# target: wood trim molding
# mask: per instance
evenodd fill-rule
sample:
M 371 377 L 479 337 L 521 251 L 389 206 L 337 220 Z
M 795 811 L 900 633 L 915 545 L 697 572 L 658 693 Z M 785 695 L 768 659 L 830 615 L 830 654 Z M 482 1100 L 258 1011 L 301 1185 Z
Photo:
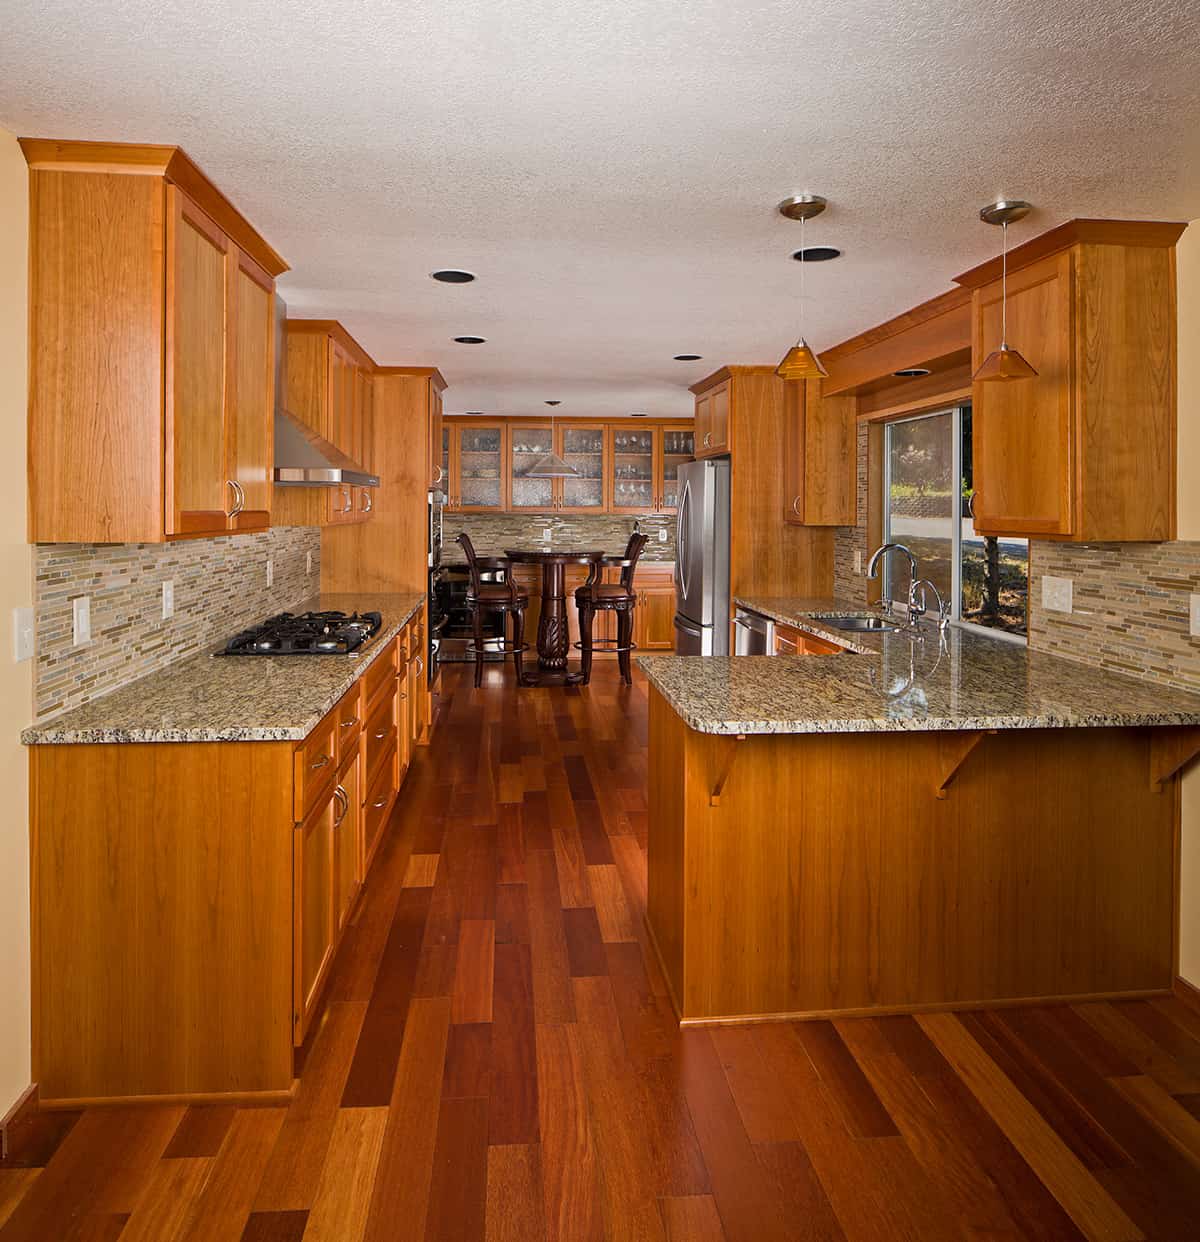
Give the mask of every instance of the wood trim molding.
M 1054 228 L 1009 251 L 1008 270 L 1012 272 L 1079 243 L 1152 247 L 1173 247 L 1187 226 L 1183 223 L 1152 221 L 1093 219 L 1074 219 Z M 971 290 L 1001 279 L 1001 258 L 995 257 L 955 277 L 955 283 Z
M 27 138 L 20 138 L 19 142 L 30 169 L 159 176 L 175 184 L 213 219 L 215 224 L 274 278 L 290 269 L 287 263 L 225 196 L 181 147 L 173 146 Z
M 963 403 L 972 397 L 972 389 L 969 382 L 928 395 L 916 397 L 908 401 L 875 408 L 860 397 L 857 417 L 860 422 L 885 422 Z
M 970 304 L 970 293 L 961 289 L 951 289 L 877 325 L 822 352 L 820 356 L 823 364 L 827 366 L 839 362 L 853 354 L 908 331 L 912 328 L 940 317 Z
M 709 389 L 738 376 L 759 375 L 775 375 L 778 363 L 773 365 L 725 365 L 688 388 L 694 395 L 701 395 Z
M 383 376 L 418 377 L 424 377 L 429 379 L 438 392 L 444 391 L 448 386 L 447 382 L 437 367 L 400 366 L 375 366 L 375 374 Z
M 320 319 L 295 319 L 289 317 L 286 322 L 288 332 L 294 332 L 332 337 L 355 358 L 358 363 L 374 373 L 379 373 L 374 361 L 364 348 L 357 342 L 339 321 Z
M 1180 976 L 1176 976 L 1173 982 L 1173 993 L 1176 999 L 1200 1017 L 1200 989 Z
M 960 768 L 984 737 L 986 731 L 974 731 L 940 735 L 938 741 L 938 760 L 939 766 L 938 781 L 934 790 L 936 798 L 945 800 L 948 796 L 949 788 Z
M 694 421 L 692 414 L 674 418 L 648 418 L 635 420 L 628 418 L 604 418 L 590 419 L 579 416 L 556 416 L 552 419 L 556 427 L 602 427 L 615 426 L 623 428 L 629 425 L 638 427 L 690 429 Z M 509 415 L 490 418 L 485 416 L 444 413 L 443 418 L 444 424 L 487 427 L 495 425 L 526 428 L 551 427 L 552 421 L 548 416 L 521 417 Z M 385 374 L 392 374 L 395 369 L 388 369 Z
M 1184 769 L 1200 752 L 1200 727 L 1179 727 L 1175 728 L 1155 728 L 1150 731 L 1150 767 L 1149 780 L 1151 792 L 1161 793 L 1169 780 Z
M 19 1159 L 24 1145 L 30 1137 L 32 1117 L 39 1111 L 39 1091 L 37 1083 L 31 1083 L 20 1095 L 0 1121 L 0 1162 Z

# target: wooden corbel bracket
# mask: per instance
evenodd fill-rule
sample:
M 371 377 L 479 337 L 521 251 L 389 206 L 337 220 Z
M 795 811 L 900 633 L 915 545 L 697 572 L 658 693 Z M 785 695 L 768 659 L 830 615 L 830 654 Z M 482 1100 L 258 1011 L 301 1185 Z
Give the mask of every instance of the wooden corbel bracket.
M 717 807 L 721 805 L 721 798 L 736 760 L 738 752 L 738 743 L 746 741 L 746 735 L 739 734 L 730 738 L 725 753 L 724 762 L 710 795 L 710 806 Z
M 995 734 L 995 730 L 967 732 L 954 732 L 938 734 L 938 778 L 934 791 L 936 798 L 947 799 L 948 789 L 962 765 L 987 733 Z
M 1150 788 L 1152 793 L 1162 793 L 1168 781 L 1179 772 L 1200 753 L 1200 727 L 1165 727 L 1150 729 Z

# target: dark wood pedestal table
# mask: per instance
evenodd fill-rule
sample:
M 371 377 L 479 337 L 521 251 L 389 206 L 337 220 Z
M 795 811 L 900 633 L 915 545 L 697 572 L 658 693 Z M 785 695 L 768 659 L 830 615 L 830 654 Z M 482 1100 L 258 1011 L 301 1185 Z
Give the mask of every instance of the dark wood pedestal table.
M 526 685 L 538 685 L 544 675 L 558 675 L 569 682 L 580 675 L 568 675 L 569 631 L 565 590 L 565 569 L 567 565 L 590 565 L 603 558 L 605 552 L 595 551 L 544 549 L 533 550 L 505 549 L 505 555 L 512 563 L 539 565 L 542 570 L 542 598 L 537 637 L 537 646 L 539 675 L 526 673 L 521 682 Z

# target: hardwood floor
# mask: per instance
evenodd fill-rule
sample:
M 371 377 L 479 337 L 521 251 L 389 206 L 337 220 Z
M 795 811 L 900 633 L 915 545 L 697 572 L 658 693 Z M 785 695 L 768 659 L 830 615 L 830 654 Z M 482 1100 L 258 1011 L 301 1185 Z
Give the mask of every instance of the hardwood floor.
M 606 662 L 587 689 L 513 689 L 510 670 L 490 669 L 479 693 L 460 666 L 445 671 L 435 744 L 419 756 L 329 985 L 328 1004 L 306 1048 L 297 1094 L 288 1108 L 145 1106 L 40 1114 L 24 1165 L 0 1168 L 0 1242 L 103 1239 L 205 1242 L 392 1242 L 396 1240 L 762 1242 L 774 1239 L 1194 1239 L 1200 1236 L 1200 1017 L 1174 1000 L 679 1031 L 645 935 L 646 703 L 644 681 L 624 690 Z

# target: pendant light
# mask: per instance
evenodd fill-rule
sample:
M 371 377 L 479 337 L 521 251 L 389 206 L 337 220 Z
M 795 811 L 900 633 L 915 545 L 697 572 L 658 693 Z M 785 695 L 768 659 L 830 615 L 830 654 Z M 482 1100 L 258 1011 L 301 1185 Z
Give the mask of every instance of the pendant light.
M 1018 351 L 1008 346 L 1006 330 L 1007 290 L 1007 228 L 1010 223 L 1023 219 L 1032 209 L 1028 202 L 1017 200 L 999 200 L 981 209 L 980 217 L 985 223 L 1002 226 L 1002 243 L 1001 340 L 999 349 L 992 351 L 974 373 L 972 379 L 976 382 L 1012 381 L 1037 377 L 1037 371 Z
M 801 331 L 798 341 L 788 352 L 776 370 L 776 374 L 784 380 L 815 379 L 824 377 L 828 374 L 804 338 L 803 331 L 805 307 L 805 269 L 808 261 L 804 258 L 804 224 L 806 220 L 820 214 L 827 205 L 826 199 L 816 195 L 797 195 L 784 200 L 778 207 L 779 213 L 790 219 L 799 220 L 801 224 L 800 245 L 801 268 L 800 287 L 800 319 Z
M 579 477 L 579 471 L 570 465 L 553 450 L 555 435 L 555 420 L 553 411 L 561 402 L 557 400 L 549 400 L 544 403 L 552 408 L 551 425 L 551 451 L 539 457 L 525 472 L 524 478 L 558 478 Z

